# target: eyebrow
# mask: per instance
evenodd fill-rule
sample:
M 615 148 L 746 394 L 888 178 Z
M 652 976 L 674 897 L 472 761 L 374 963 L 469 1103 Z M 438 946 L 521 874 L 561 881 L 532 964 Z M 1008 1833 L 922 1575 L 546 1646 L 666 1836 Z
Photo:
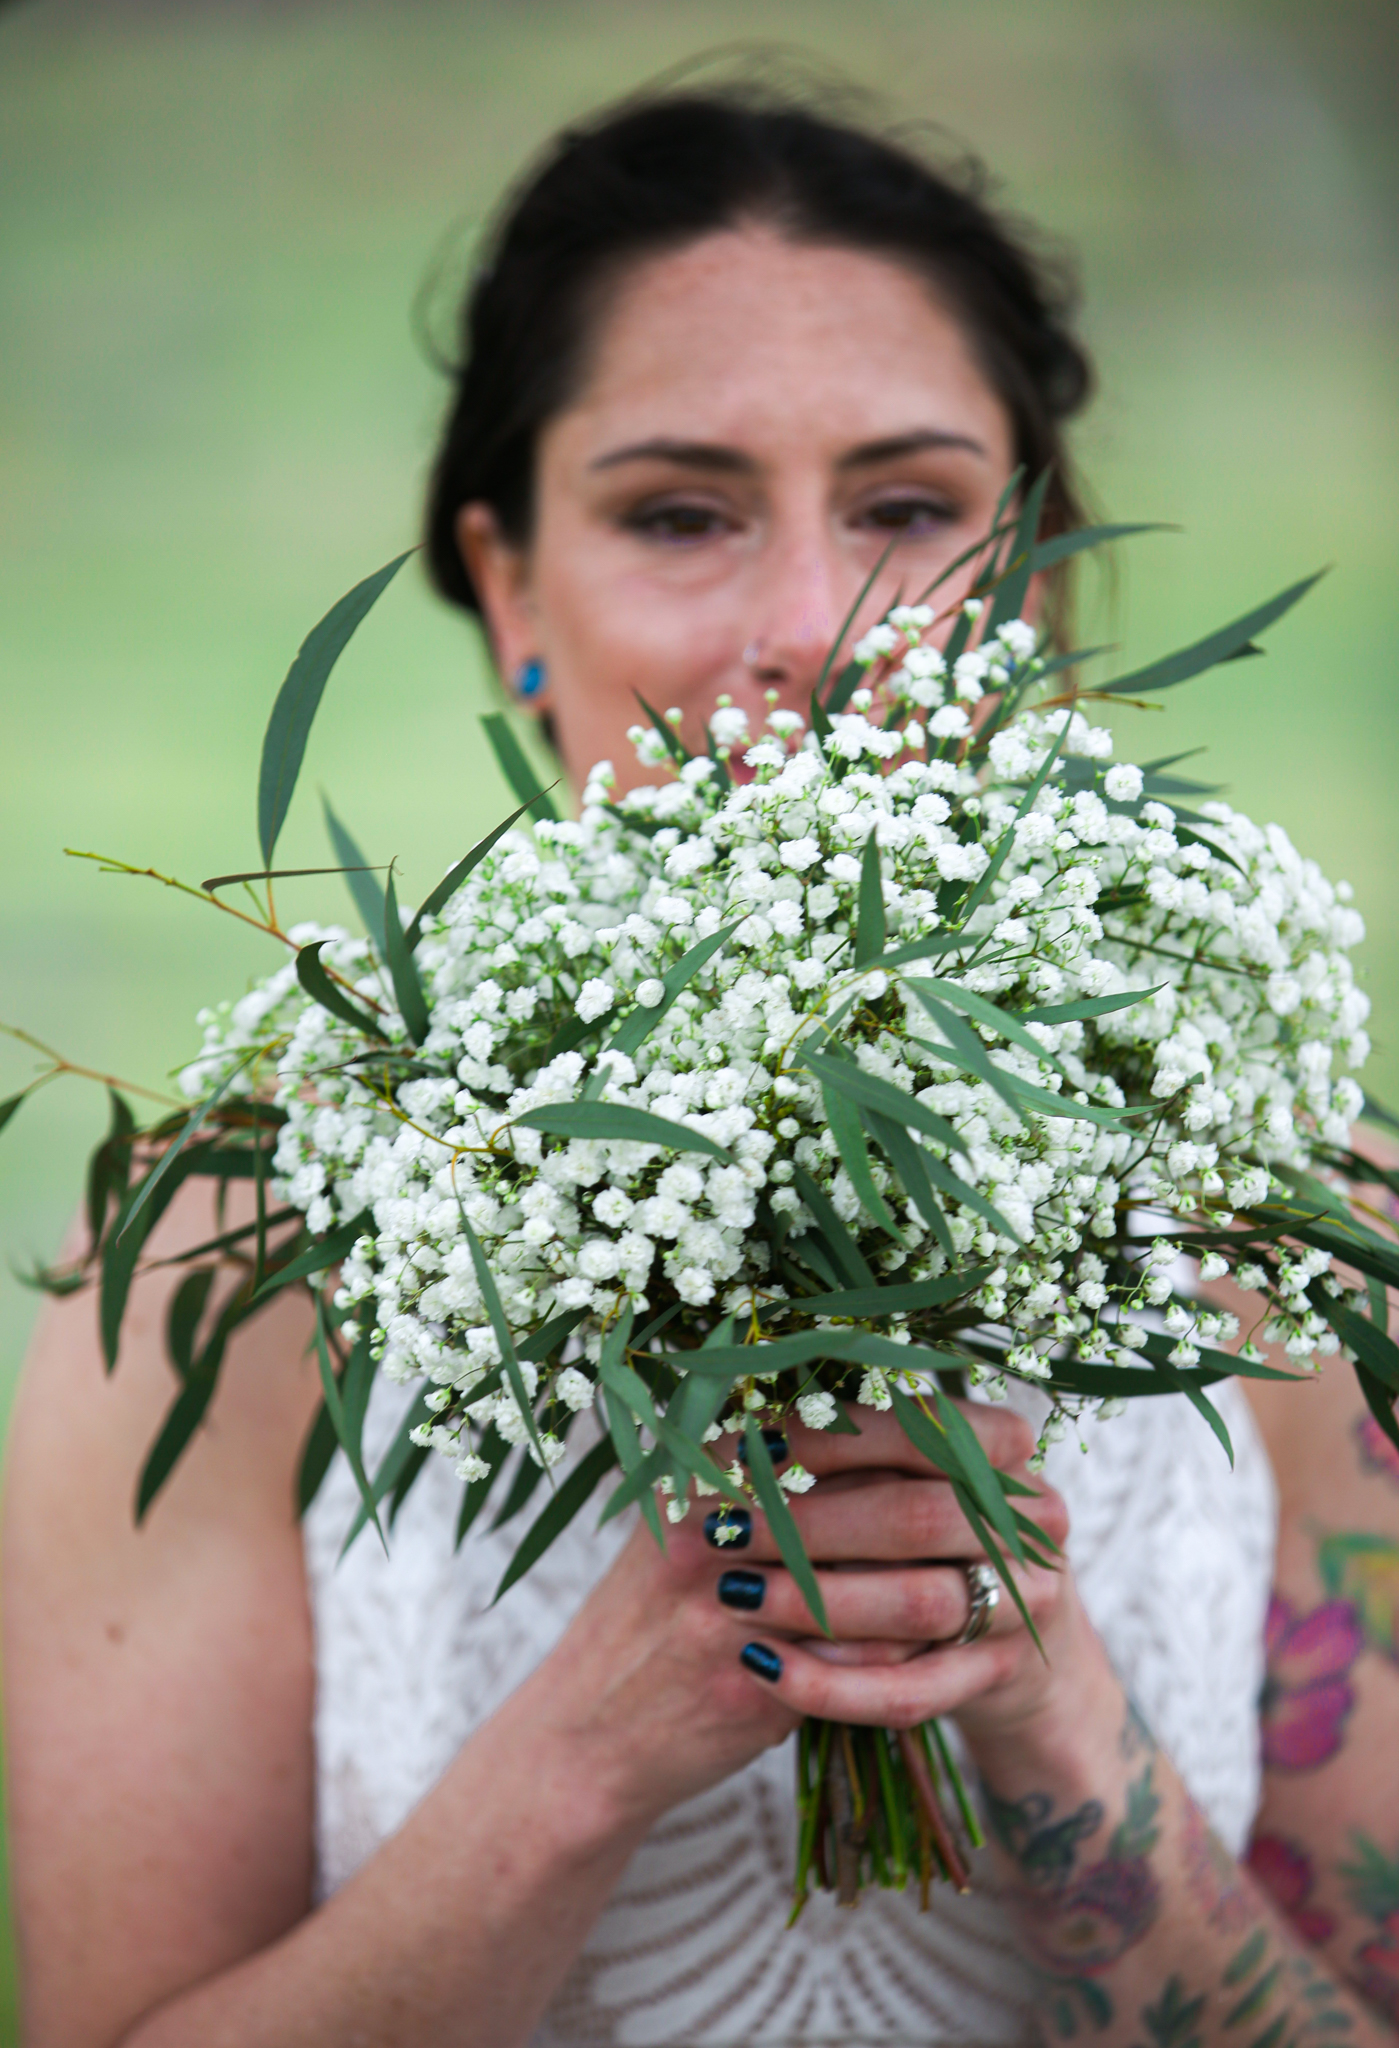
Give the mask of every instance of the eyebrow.
M 760 465 L 743 451 L 720 444 L 656 437 L 613 450 L 595 459 L 589 467 L 600 471 L 636 461 L 664 461 L 704 472 L 752 475 Z M 985 445 L 970 435 L 928 427 L 861 444 L 841 455 L 835 467 L 843 472 L 893 461 L 931 449 L 960 449 L 989 460 Z

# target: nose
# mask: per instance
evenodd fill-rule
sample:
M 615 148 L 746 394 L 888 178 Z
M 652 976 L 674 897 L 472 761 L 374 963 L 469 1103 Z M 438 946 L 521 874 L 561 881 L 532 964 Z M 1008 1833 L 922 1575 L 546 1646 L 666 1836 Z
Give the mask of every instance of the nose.
M 744 651 L 744 662 L 757 683 L 803 702 L 817 682 L 844 612 L 840 605 L 841 567 L 833 549 L 814 536 L 795 536 L 771 552 L 763 562 L 759 598 L 751 615 L 753 629 Z

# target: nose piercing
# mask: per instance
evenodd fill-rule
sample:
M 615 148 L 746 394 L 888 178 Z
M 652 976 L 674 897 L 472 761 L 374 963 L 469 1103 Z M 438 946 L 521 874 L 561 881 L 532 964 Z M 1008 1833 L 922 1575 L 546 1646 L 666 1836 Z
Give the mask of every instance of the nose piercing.
M 519 699 L 527 701 L 541 695 L 547 686 L 547 671 L 543 662 L 535 657 L 520 664 L 512 680 L 512 686 L 515 694 Z

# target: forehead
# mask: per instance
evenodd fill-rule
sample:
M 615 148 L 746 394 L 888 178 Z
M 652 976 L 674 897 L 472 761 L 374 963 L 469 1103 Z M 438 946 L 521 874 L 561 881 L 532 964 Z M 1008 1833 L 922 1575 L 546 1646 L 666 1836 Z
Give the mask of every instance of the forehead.
M 1010 466 L 1012 430 L 1005 408 L 978 365 L 963 328 L 927 280 L 893 258 L 850 248 L 790 242 L 768 227 L 727 230 L 635 264 L 610 288 L 598 312 L 585 377 L 572 403 L 545 431 L 543 451 L 587 459 L 611 442 L 670 434 L 722 441 L 779 459 L 784 450 L 828 451 L 926 426 L 973 433 L 998 465 Z

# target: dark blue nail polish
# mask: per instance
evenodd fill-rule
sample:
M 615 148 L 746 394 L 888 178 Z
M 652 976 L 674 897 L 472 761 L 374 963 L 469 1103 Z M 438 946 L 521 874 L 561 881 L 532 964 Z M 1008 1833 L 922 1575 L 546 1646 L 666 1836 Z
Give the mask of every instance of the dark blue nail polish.
M 705 1539 L 711 1546 L 720 1549 L 744 1549 L 751 1541 L 752 1525 L 751 1516 L 747 1509 L 727 1504 L 706 1514 L 704 1525 Z
M 763 1574 L 746 1570 L 728 1570 L 721 1574 L 717 1583 L 717 1596 L 720 1602 L 731 1608 L 746 1611 L 756 1611 L 762 1607 L 767 1582 Z
M 779 1464 L 786 1460 L 788 1453 L 788 1444 L 785 1435 L 781 1431 L 764 1430 L 763 1439 L 773 1465 Z M 745 1465 L 748 1461 L 748 1447 L 746 1439 L 741 1439 L 737 1451 L 739 1461 Z
M 782 1675 L 783 1665 L 780 1656 L 766 1645 L 754 1642 L 745 1645 L 740 1654 L 740 1662 L 751 1672 L 769 1682 L 776 1682 Z

